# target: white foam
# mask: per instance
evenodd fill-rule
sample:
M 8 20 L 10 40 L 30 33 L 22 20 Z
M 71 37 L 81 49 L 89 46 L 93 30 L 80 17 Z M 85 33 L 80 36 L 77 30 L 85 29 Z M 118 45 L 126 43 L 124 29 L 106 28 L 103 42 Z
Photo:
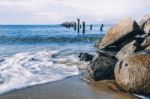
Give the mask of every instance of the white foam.
M 18 89 L 26 87 L 49 82 L 60 80 L 70 76 L 78 75 L 79 74 L 77 66 L 80 63 L 74 55 L 67 55 L 56 57 L 51 57 L 54 55 L 58 53 L 60 51 L 56 50 L 51 50 L 49 51 L 45 50 L 41 50 L 43 51 L 29 52 L 23 53 L 19 53 L 9 57 L 4 57 L 4 62 L 3 60 L 0 64 L 0 94 L 2 94 L 12 90 Z

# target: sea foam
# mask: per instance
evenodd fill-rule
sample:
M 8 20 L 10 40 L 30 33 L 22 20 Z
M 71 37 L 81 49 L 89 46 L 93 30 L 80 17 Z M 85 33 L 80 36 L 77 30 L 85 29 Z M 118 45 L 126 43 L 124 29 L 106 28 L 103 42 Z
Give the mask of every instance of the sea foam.
M 67 53 L 63 54 L 58 50 L 41 50 L 39 51 L 33 51 L 21 53 L 18 53 L 8 57 L 2 57 L 0 63 L 0 94 L 6 93 L 6 92 L 31 86 L 35 85 L 42 84 L 49 82 L 61 80 L 67 77 L 77 75 L 79 74 L 78 68 L 79 62 L 76 56 L 72 54 Z

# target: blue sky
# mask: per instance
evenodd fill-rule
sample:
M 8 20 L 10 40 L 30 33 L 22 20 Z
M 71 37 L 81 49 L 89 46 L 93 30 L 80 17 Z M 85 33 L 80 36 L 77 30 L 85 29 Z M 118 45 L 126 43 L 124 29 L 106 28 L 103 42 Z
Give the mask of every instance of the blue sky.
M 137 20 L 141 18 L 144 15 L 149 13 L 150 15 L 150 0 L 0 0 L 0 24 L 55 24 L 60 23 L 66 21 L 76 20 L 76 18 L 81 18 L 79 19 L 84 20 L 88 23 L 112 23 L 124 17 L 129 16 L 130 16 Z

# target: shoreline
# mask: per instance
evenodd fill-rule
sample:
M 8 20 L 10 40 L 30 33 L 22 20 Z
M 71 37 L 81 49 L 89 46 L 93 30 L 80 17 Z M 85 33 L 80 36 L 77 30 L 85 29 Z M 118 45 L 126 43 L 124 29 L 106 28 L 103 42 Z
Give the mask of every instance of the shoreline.
M 120 92 L 118 88 L 114 82 L 113 80 L 107 80 L 103 81 L 93 82 L 88 83 L 77 76 L 72 76 L 74 77 L 69 77 L 63 80 L 52 82 L 40 85 L 33 86 L 18 90 L 13 91 L 0 95 L 0 99 L 120 99 L 118 98 L 125 99 L 136 99 L 136 97 L 130 94 L 126 93 Z

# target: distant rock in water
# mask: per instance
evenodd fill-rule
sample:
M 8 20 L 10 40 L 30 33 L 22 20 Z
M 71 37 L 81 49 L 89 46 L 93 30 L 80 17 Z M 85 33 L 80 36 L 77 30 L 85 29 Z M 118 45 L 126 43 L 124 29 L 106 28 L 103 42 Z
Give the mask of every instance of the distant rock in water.
M 146 14 L 148 15 L 143 16 L 140 22 L 139 23 L 141 29 L 146 33 L 150 33 L 150 14 Z
M 93 55 L 87 53 L 83 53 L 81 52 L 78 57 L 80 58 L 80 61 L 91 61 L 93 59 Z
M 116 81 L 120 87 L 121 87 L 127 91 L 131 93 L 141 94 L 145 94 L 145 95 L 149 94 L 150 96 L 150 50 L 146 50 L 148 51 L 143 51 L 130 55 L 122 60 L 118 62 L 115 68 L 115 77 Z
M 90 64 L 88 68 L 90 76 L 95 80 L 97 81 L 100 80 L 108 79 L 113 76 L 114 76 L 114 68 L 116 63 L 116 59 L 111 58 L 111 57 L 100 55 L 99 55 L 93 59 Z
M 138 51 L 142 50 L 142 48 L 140 44 L 135 40 L 126 45 L 116 54 L 116 58 L 119 60 L 124 58 L 131 54 L 132 54 Z
M 122 46 L 126 45 L 127 43 L 128 45 L 128 42 L 132 41 L 135 35 L 144 33 L 142 31 L 136 22 L 131 18 L 126 18 L 122 20 L 117 24 L 112 27 L 104 37 L 100 43 L 96 45 L 98 46 L 97 47 L 100 49 L 106 49 L 111 46 L 117 46 L 118 48 L 118 50 L 122 48 Z

